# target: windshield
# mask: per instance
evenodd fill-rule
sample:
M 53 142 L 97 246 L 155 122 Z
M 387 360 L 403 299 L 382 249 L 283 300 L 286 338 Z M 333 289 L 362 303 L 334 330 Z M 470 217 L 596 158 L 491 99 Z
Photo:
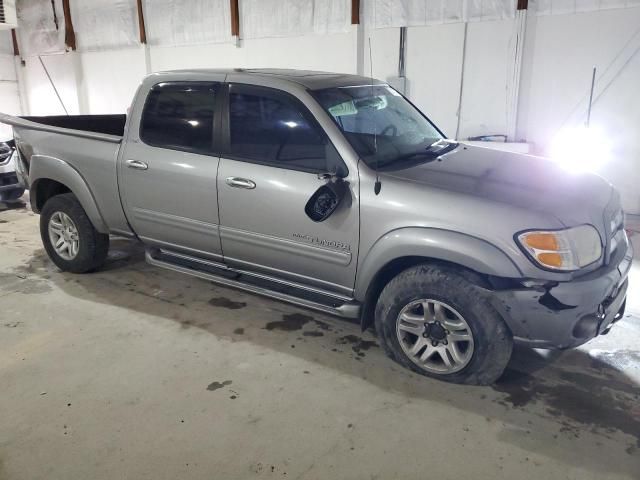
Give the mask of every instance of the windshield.
M 400 94 L 387 85 L 359 86 L 330 88 L 312 92 L 313 96 L 332 117 L 354 149 L 368 166 L 381 169 L 398 166 L 402 163 L 431 160 L 443 153 L 441 148 L 432 150 L 428 147 L 444 138 L 435 126 Z

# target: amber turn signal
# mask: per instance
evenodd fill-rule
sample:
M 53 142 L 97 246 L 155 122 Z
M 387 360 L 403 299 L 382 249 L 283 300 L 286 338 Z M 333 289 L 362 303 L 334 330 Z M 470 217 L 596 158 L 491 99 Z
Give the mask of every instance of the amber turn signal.
M 544 265 L 551 267 L 560 268 L 563 266 L 563 259 L 562 255 L 558 253 L 545 252 L 543 253 L 538 253 L 536 256 L 539 262 Z
M 530 247 L 538 250 L 557 251 L 560 249 L 559 244 L 557 237 L 555 233 L 549 232 L 544 233 L 540 232 L 527 234 L 523 237 L 526 245 Z

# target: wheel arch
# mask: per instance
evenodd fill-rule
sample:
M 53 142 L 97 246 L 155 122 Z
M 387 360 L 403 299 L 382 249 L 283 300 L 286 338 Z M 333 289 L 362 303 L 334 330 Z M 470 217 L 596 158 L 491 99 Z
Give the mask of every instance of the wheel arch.
M 30 201 L 33 212 L 39 213 L 47 200 L 57 195 L 65 193 L 73 193 L 78 200 L 97 231 L 101 233 L 109 233 L 109 230 L 101 214 L 94 197 L 87 183 L 77 170 L 62 160 L 48 156 L 34 155 L 31 160 L 30 177 Z
M 430 228 L 403 228 L 387 233 L 374 244 L 358 269 L 358 276 L 356 280 L 355 297 L 363 306 L 361 313 L 361 326 L 363 330 L 372 324 L 376 301 L 385 285 L 399 273 L 413 266 L 423 263 L 437 264 L 457 269 L 471 282 L 484 288 L 491 288 L 493 278 L 516 278 L 522 275 L 512 260 L 502 251 L 486 241 L 457 232 Z

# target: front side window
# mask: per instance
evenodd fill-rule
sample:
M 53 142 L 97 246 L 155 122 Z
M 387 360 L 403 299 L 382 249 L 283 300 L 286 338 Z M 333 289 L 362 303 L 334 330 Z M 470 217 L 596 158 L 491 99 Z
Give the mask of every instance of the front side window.
M 364 86 L 337 87 L 314 91 L 312 95 L 332 117 L 354 149 L 365 163 L 372 168 L 389 169 L 435 158 L 435 150 L 429 148 L 444 137 L 426 117 L 397 92 L 387 85 Z M 440 147 L 436 154 L 444 153 Z
M 158 147 L 207 154 L 213 153 L 213 128 L 215 95 L 218 84 L 206 82 L 169 82 L 155 85 L 148 95 L 142 115 L 140 134 L 142 140 L 147 144 Z
M 310 113 L 298 101 L 286 94 L 273 89 L 238 85 L 231 85 L 229 97 L 229 154 L 235 158 L 262 163 L 282 168 L 312 172 L 342 172 L 343 164 L 337 152 L 319 125 L 310 117 Z

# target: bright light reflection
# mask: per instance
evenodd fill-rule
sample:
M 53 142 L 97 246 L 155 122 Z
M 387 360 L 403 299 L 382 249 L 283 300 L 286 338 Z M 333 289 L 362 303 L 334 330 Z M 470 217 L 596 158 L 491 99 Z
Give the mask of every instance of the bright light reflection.
M 195 127 L 199 125 L 199 121 L 195 120 L 188 120 L 187 123 L 189 123 L 191 125 Z
M 283 123 L 287 126 L 291 128 L 294 128 L 298 126 L 299 125 L 295 122 L 291 121 L 284 121 Z
M 281 181 L 270 179 L 268 182 L 278 188 L 284 190 L 289 189 L 289 186 Z
M 611 144 L 610 140 L 601 130 L 596 127 L 579 126 L 574 128 L 566 129 L 558 133 L 551 144 L 550 151 L 550 156 L 554 161 L 567 170 L 574 172 L 593 172 L 598 170 L 611 159 Z
M 183 163 L 174 162 L 173 165 L 179 167 L 187 169 L 191 169 L 195 168 L 194 166 L 189 164 Z

